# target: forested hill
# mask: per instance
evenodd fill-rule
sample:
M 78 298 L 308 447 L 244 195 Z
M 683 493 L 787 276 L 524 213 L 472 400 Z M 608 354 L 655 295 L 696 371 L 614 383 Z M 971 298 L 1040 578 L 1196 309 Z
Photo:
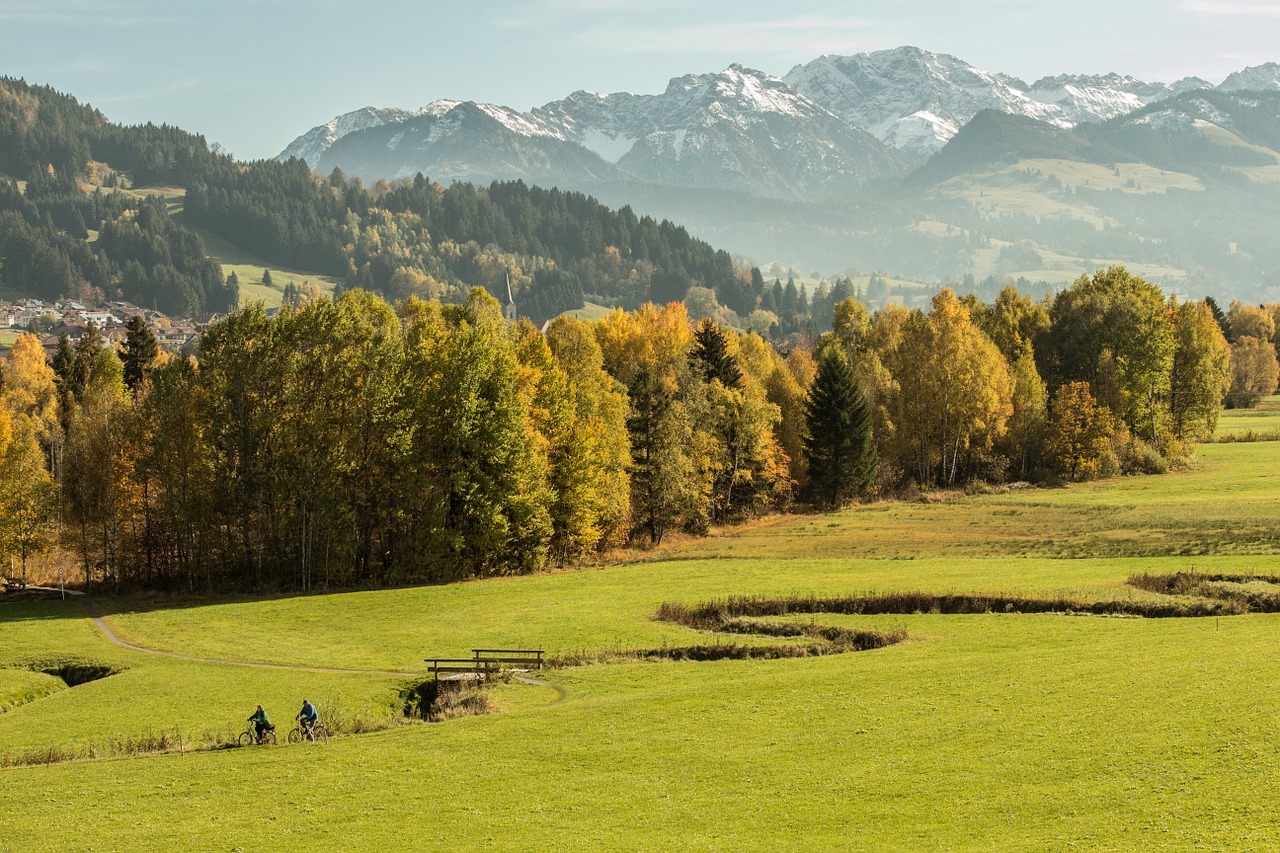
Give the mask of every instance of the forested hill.
M 166 126 L 121 127 L 67 95 L 10 78 L 0 78 L 0 258 L 0 287 L 32 297 L 120 298 L 178 314 L 225 310 L 237 303 L 236 287 L 206 255 L 202 239 L 186 225 L 202 227 L 269 262 L 340 277 L 347 288 L 369 289 L 394 300 L 413 296 L 460 300 L 477 283 L 504 299 L 509 281 L 522 315 L 541 320 L 583 305 L 584 298 L 632 308 L 647 300 L 679 300 L 695 285 L 714 290 L 722 304 L 745 313 L 754 306 L 762 280 L 735 268 L 729 257 L 669 222 L 636 216 L 630 209 L 610 210 L 584 194 L 528 187 L 521 182 L 443 187 L 424 177 L 370 187 L 336 172 L 320 179 L 302 161 L 238 163 L 199 136 Z M 187 188 L 184 218 L 176 222 L 160 202 L 133 191 L 163 184 Z
M 225 310 L 238 302 L 234 285 L 229 286 L 216 263 L 208 259 L 200 237 L 171 220 L 161 201 L 114 191 L 120 186 L 178 184 L 208 169 L 217 158 L 202 138 L 171 127 L 120 127 L 109 123 L 101 113 L 49 88 L 31 86 L 20 80 L 0 77 L 0 288 L 35 299 L 117 297 L 170 313 L 186 314 Z

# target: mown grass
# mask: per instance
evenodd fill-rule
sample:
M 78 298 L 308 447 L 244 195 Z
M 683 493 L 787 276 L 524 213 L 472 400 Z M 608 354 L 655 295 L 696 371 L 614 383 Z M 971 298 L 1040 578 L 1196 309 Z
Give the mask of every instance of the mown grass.
M 1279 840 L 1274 799 L 1258 794 L 1277 782 L 1275 712 L 1266 687 L 1280 675 L 1275 656 L 1259 656 L 1280 624 L 1274 617 L 1171 621 L 996 615 L 988 616 L 831 617 L 861 626 L 904 624 L 914 641 L 877 652 L 793 661 L 629 664 L 555 672 L 570 698 L 556 705 L 334 741 L 326 749 L 279 748 L 9 770 L 0 800 L 15 829 L 0 840 L 0 850 L 72 842 L 83 824 L 43 804 L 94 804 L 93 843 L 103 849 L 159 849 L 181 842 L 185 849 L 442 849 L 769 849 L 980 850 L 1270 848 Z
M 1280 395 L 1262 399 L 1257 407 L 1250 409 L 1234 409 L 1223 413 L 1216 434 L 1218 440 L 1240 440 L 1250 438 L 1263 438 L 1274 441 L 1280 439 Z
M 582 308 L 566 312 L 569 315 L 584 320 L 593 322 L 601 319 L 609 313 L 611 309 L 591 302 L 586 302 Z
M 1274 644 L 1280 615 L 1153 619 L 1046 613 L 834 613 L 768 615 L 806 643 L 827 630 L 905 635 L 907 641 L 865 652 L 777 660 L 625 661 L 541 673 L 564 693 L 515 681 L 495 688 L 496 713 L 336 739 L 323 748 L 246 749 L 0 769 L 0 849 L 312 849 L 957 850 L 1273 849 L 1280 845 L 1280 806 L 1264 793 L 1280 780 L 1274 687 L 1280 675 Z M 415 669 L 427 655 L 465 656 L 472 647 L 541 647 L 552 651 L 680 648 L 729 642 L 780 642 L 655 619 L 661 604 L 694 609 L 709 601 L 769 596 L 997 595 L 1146 604 L 1171 601 L 1166 591 L 1128 585 L 1134 574 L 1278 575 L 1275 531 L 1280 485 L 1266 444 L 1205 445 L 1193 471 L 1106 483 L 863 507 L 829 515 L 773 520 L 709 542 L 677 545 L 624 565 L 422 588 L 166 606 L 148 598 L 99 601 L 118 633 L 133 642 L 208 657 L 384 669 Z M 134 720 L 229 718 L 236 727 L 258 700 L 278 717 L 331 682 L 374 706 L 396 693 L 397 678 L 265 670 L 178 661 L 107 646 L 68 601 L 0 604 L 0 661 L 8 666 L 56 651 L 124 667 L 116 674 L 0 713 L 0 751 L 87 743 Z
M 211 744 L 243 730 L 243 720 L 262 702 L 278 724 L 290 721 L 304 698 L 310 698 L 326 713 L 342 718 L 349 728 L 366 728 L 390 722 L 395 712 L 389 700 L 400 680 L 394 677 L 293 671 L 202 664 L 135 652 L 106 643 L 75 601 L 6 602 L 0 596 L 0 684 L 30 680 L 34 671 L 55 671 L 65 664 L 102 666 L 115 674 L 41 697 L 0 714 L 0 757 L 57 745 L 76 752 L 95 746 L 103 755 L 112 741 L 142 741 L 149 732 L 181 732 L 189 745 Z

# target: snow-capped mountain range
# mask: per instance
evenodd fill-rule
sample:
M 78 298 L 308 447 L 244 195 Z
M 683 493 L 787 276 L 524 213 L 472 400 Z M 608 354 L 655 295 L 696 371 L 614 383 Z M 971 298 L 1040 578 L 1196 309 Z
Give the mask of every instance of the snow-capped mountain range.
M 584 167 L 595 180 L 627 177 L 663 184 L 741 190 L 764 196 L 809 199 L 842 195 L 879 180 L 895 178 L 934 155 L 980 111 L 990 109 L 1068 127 L 1134 113 L 1151 103 L 1192 90 L 1214 88 L 1204 80 L 1188 78 L 1172 84 L 1150 83 L 1120 75 L 1047 77 L 1029 85 L 1011 76 L 983 71 L 957 58 L 910 47 L 847 56 L 822 56 L 779 77 L 736 65 L 715 74 L 693 74 L 675 78 L 660 95 L 576 93 L 525 113 L 490 104 L 440 100 L 418 110 L 364 108 L 338 117 L 301 135 L 279 157 L 299 157 L 321 172 L 337 167 L 368 179 L 404 177 L 420 171 L 438 180 L 522 177 L 530 181 L 572 183 Z M 1223 81 L 1222 90 L 1280 90 L 1280 65 L 1270 64 L 1239 71 Z

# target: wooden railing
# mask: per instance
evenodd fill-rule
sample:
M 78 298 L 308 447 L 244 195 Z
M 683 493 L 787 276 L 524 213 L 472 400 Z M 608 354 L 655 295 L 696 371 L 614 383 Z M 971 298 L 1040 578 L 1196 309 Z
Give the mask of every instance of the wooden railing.
M 503 670 L 529 670 L 542 668 L 545 651 L 541 649 L 473 649 L 473 658 L 444 658 L 424 659 L 429 663 L 428 672 L 434 674 L 438 682 L 442 674 L 471 674 L 477 679 L 484 679 Z

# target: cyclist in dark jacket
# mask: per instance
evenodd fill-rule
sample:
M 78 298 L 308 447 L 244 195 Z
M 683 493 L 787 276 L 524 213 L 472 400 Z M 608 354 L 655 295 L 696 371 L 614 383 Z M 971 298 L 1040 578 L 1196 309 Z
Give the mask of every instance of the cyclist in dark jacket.
M 313 704 L 304 698 L 301 710 L 296 716 L 297 720 L 306 734 L 310 737 L 313 728 L 318 721 L 318 712 Z

